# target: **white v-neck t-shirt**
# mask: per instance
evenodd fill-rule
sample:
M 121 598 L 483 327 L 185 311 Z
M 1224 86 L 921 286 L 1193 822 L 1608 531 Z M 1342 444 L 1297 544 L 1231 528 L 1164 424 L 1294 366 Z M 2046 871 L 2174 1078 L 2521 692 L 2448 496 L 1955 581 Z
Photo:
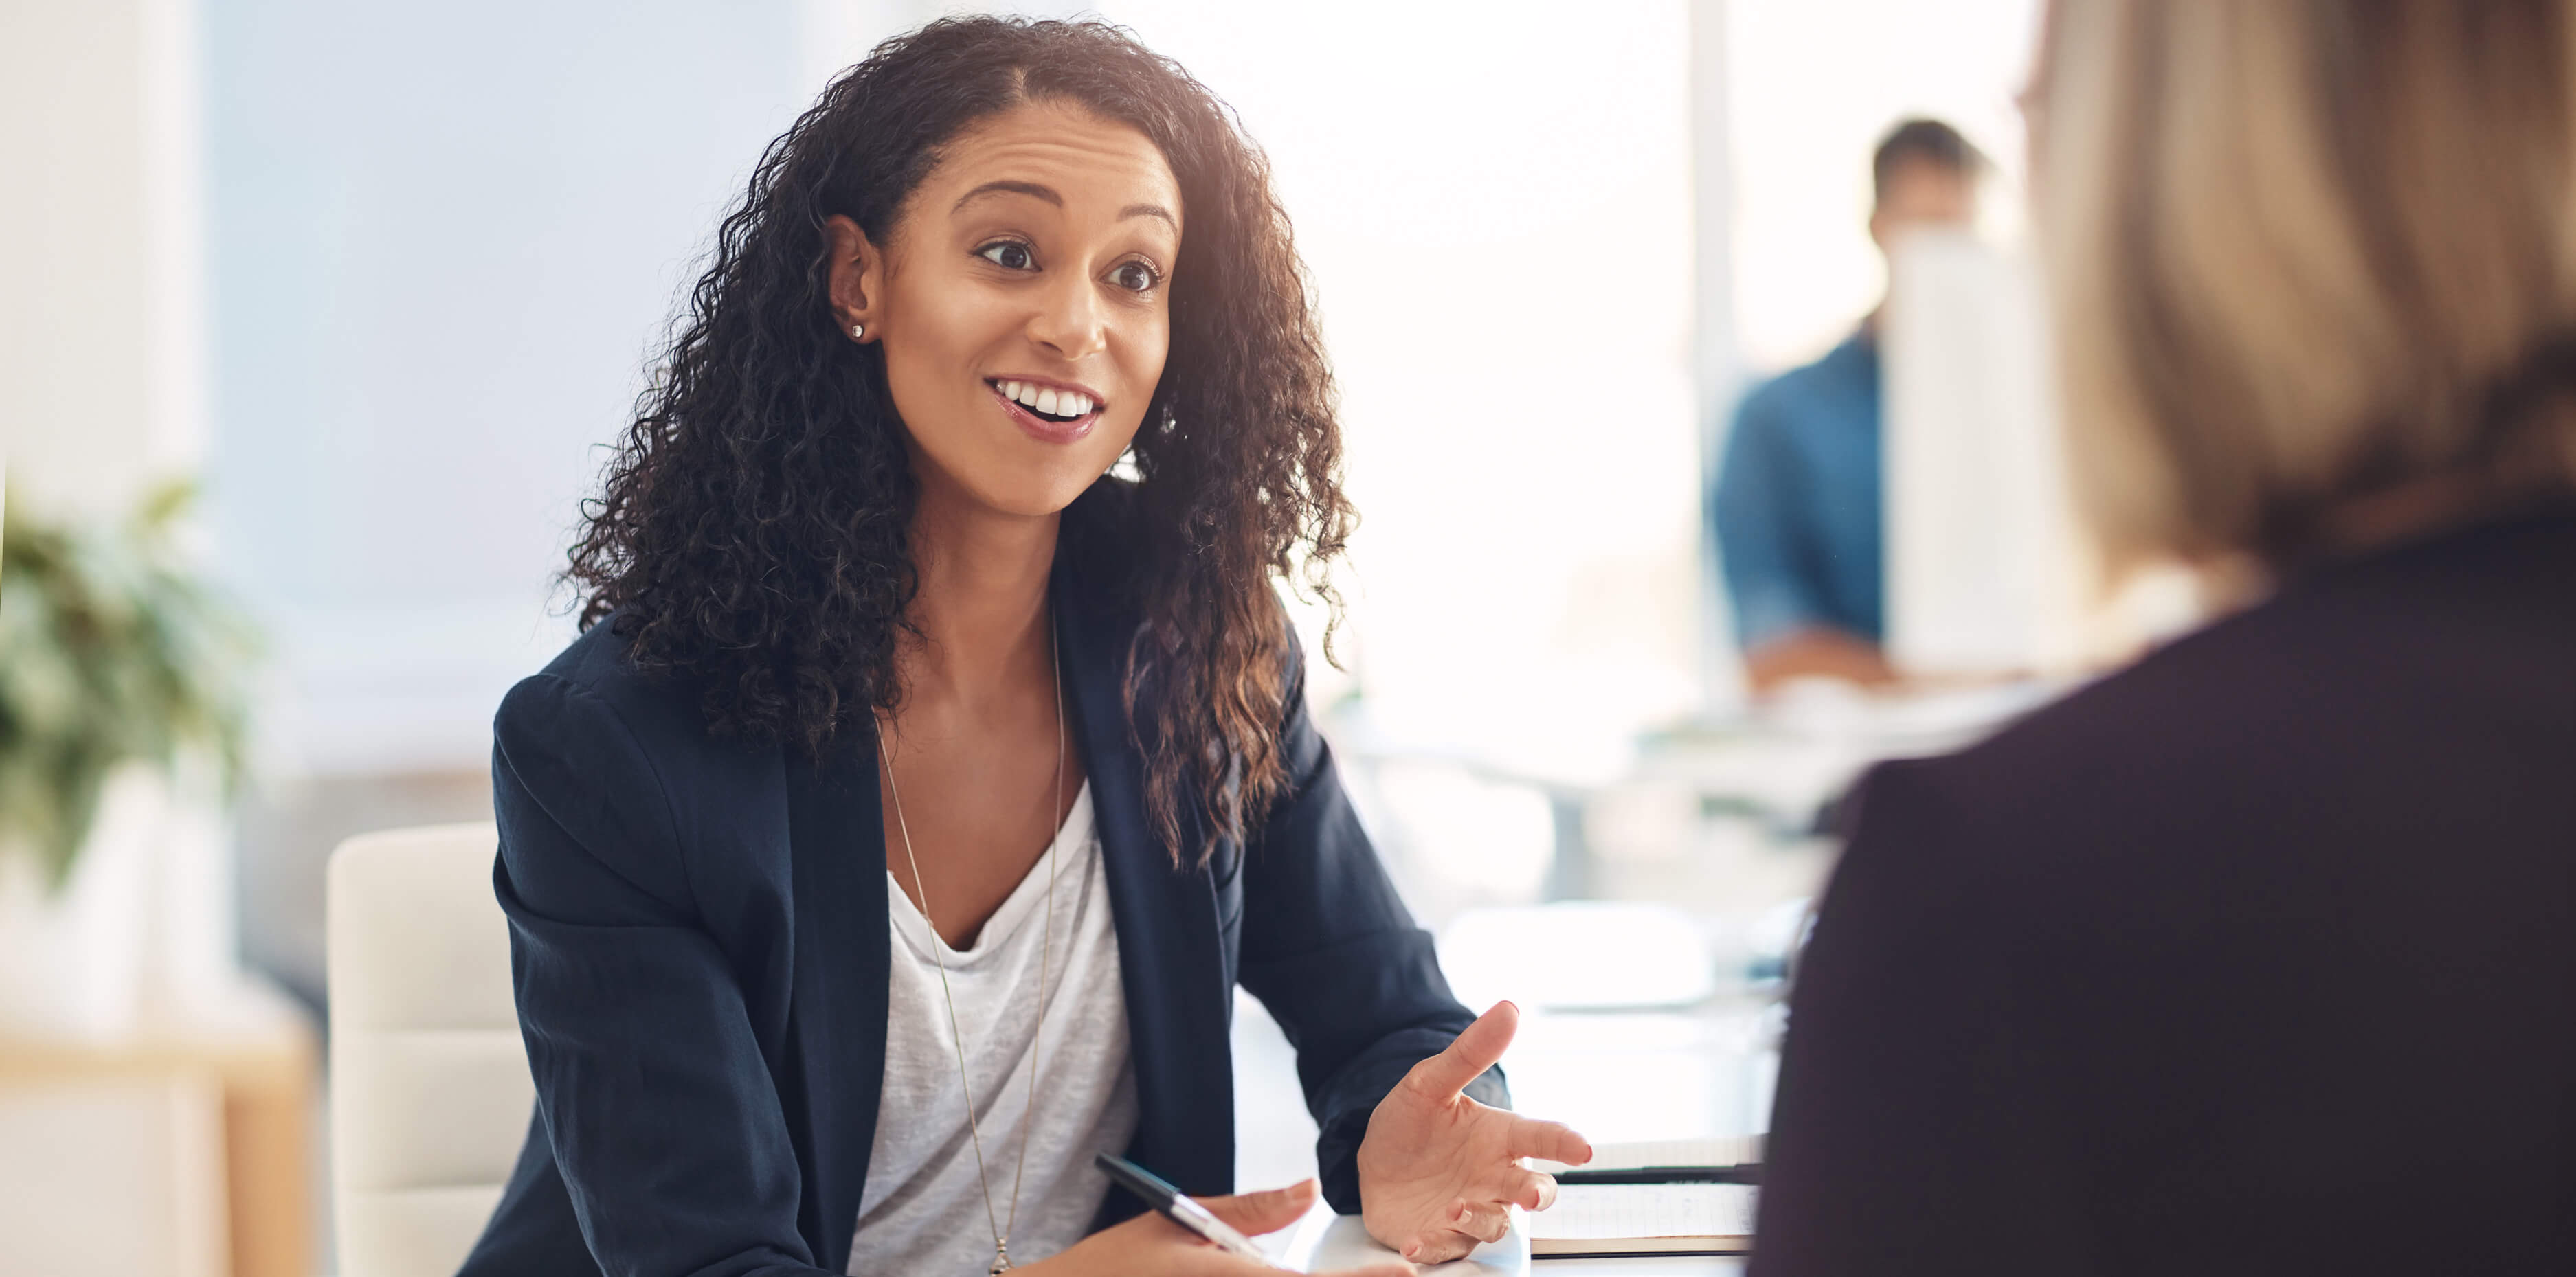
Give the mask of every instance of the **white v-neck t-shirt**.
M 1008 1253 L 1016 1266 L 1057 1254 L 1085 1235 L 1109 1187 L 1092 1163 L 1094 1152 L 1123 1152 L 1135 1131 L 1138 1111 L 1117 945 L 1087 781 L 1052 845 L 962 952 L 947 947 L 889 873 L 890 969 L 884 1083 L 848 1273 L 981 1277 L 992 1263 L 994 1220 L 1008 1226 L 1023 1138 L 1028 1147 Z M 945 961 L 977 1114 L 993 1215 L 988 1222 L 959 1074 L 959 1058 L 934 952 Z M 1040 988 L 1050 857 L 1057 860 L 1053 955 Z M 1032 1058 L 1039 1070 L 1034 1116 L 1029 1105 Z M 1043 1040 L 1037 1034 L 1040 999 L 1046 1004 Z

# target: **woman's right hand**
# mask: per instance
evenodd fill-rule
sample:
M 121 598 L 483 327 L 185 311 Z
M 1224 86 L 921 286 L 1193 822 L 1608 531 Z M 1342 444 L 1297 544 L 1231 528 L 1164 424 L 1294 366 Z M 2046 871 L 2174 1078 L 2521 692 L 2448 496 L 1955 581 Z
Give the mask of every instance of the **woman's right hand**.
M 1150 1212 L 1093 1234 L 1064 1252 L 1023 1270 L 1035 1277 L 1250 1277 L 1284 1271 L 1231 1255 L 1156 1214 Z M 1252 1193 L 1195 1199 L 1213 1214 L 1248 1237 L 1268 1233 L 1293 1224 L 1310 1209 L 1319 1190 L 1311 1179 L 1284 1188 Z M 1387 1263 L 1335 1273 L 1331 1277 L 1412 1277 L 1413 1267 L 1397 1259 Z

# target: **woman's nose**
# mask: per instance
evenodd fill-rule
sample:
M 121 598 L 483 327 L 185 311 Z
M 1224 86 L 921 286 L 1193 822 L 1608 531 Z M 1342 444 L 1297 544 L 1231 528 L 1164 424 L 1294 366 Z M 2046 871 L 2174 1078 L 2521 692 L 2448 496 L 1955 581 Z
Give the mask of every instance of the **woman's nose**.
M 1068 360 L 1077 360 L 1098 353 L 1105 345 L 1105 313 L 1090 279 L 1070 275 L 1047 292 L 1041 309 L 1031 322 L 1030 337 Z

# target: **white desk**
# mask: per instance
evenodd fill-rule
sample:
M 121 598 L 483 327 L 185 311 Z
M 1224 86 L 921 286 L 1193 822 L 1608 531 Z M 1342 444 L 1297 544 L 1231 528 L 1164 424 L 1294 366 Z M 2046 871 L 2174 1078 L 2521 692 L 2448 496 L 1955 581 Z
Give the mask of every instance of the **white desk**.
M 1520 1111 L 1567 1122 L 1599 1143 L 1758 1131 L 1767 1119 L 1776 1060 L 1765 1001 L 1749 995 L 1681 1013 L 1528 1014 L 1504 1064 Z M 1266 1189 L 1312 1173 L 1313 1124 L 1306 1120 L 1296 1087 L 1293 1053 L 1255 1001 L 1239 1004 L 1235 1038 L 1239 1127 L 1246 1144 L 1239 1187 Z M 1516 1235 L 1455 1263 L 1420 1270 L 1447 1277 L 1739 1277 L 1745 1268 L 1742 1257 L 1634 1257 L 1611 1259 L 1527 1259 L 1525 1242 Z M 1320 1202 L 1300 1224 L 1259 1239 L 1277 1260 L 1300 1271 L 1345 1267 L 1393 1256 L 1368 1238 L 1356 1218 L 1337 1217 Z
M 1766 1130 L 1777 1067 L 1778 1010 L 1767 993 L 1739 988 L 1688 1010 L 1587 1013 L 1524 1011 L 1519 1033 L 1503 1061 L 1518 1111 L 1567 1123 L 1596 1143 L 1736 1135 Z M 1314 1126 L 1304 1111 L 1292 1049 L 1258 1002 L 1243 994 L 1238 1000 L 1233 1033 L 1239 1190 L 1277 1187 L 1314 1174 Z M 1723 1256 L 1529 1260 L 1525 1242 L 1514 1236 L 1457 1263 L 1421 1270 L 1446 1277 L 1741 1277 L 1743 1257 Z M 1259 1239 L 1275 1259 L 1300 1270 L 1345 1267 L 1393 1256 L 1368 1238 L 1356 1218 L 1337 1218 L 1320 1202 L 1300 1224 Z

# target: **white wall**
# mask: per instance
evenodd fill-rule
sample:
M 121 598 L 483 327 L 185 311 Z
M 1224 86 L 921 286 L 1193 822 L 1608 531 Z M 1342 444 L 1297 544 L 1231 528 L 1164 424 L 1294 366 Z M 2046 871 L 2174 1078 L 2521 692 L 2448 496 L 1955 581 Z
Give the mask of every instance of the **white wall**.
M 1721 0 L 1728 7 L 1727 62 L 1735 171 L 1736 324 L 1747 362 L 1756 371 L 1772 371 L 1814 358 L 1846 335 L 1884 290 L 1884 267 L 1868 237 L 1871 150 L 1893 123 L 1908 115 L 1931 115 L 1955 125 L 1995 161 L 1998 173 L 1987 202 L 1993 230 L 2008 238 L 2019 222 L 2023 132 L 2013 98 L 2024 82 L 2036 28 L 2038 0 L 1794 0 Z
M 189 0 L 89 0 L 83 3 L 0 3 L 0 357 L 0 448 L 13 492 L 38 518 L 92 520 L 123 516 L 153 483 L 192 471 L 207 447 L 199 27 Z M 185 785 L 179 801 L 144 769 L 132 768 L 107 786 L 90 840 L 61 896 L 46 891 L 20 848 L 0 846 L 0 930 L 10 942 L 1 967 L 20 977 L 0 1004 L 0 1017 L 30 1031 L 109 1035 L 132 1028 L 137 1015 L 203 1006 L 232 979 L 236 940 L 231 921 L 232 862 L 209 785 Z
M 1227 99 L 1268 154 L 1313 280 L 1344 401 L 1349 490 L 1363 517 L 1352 547 L 1350 657 L 1380 724 L 1406 738 L 1551 772 L 1601 767 L 1623 750 L 1637 727 L 1699 703 L 1695 576 L 1698 498 L 1690 7 L 1685 0 L 1631 0 L 1582 8 L 1554 0 L 1492 0 L 1484 4 L 1326 0 L 1289 4 L 1126 0 L 1101 6 Z
M 188 467 L 204 447 L 203 319 L 194 9 L 182 0 L 88 0 L 0 5 L 0 209 L 0 452 L 10 456 L 9 482 L 31 505 L 70 515 L 121 512 L 155 477 Z
M 228 0 L 207 12 L 216 429 L 212 476 L 222 556 L 280 637 L 282 683 L 270 721 L 279 765 L 319 771 L 481 767 L 489 752 L 488 720 L 509 682 L 538 668 L 572 633 L 546 606 L 582 496 L 594 488 L 607 442 L 626 422 L 648 358 L 719 218 L 764 147 L 809 101 L 803 48 L 812 6 L 789 0 L 710 5 L 671 0 L 574 0 L 533 6 L 489 0 L 349 5 L 330 0 Z

